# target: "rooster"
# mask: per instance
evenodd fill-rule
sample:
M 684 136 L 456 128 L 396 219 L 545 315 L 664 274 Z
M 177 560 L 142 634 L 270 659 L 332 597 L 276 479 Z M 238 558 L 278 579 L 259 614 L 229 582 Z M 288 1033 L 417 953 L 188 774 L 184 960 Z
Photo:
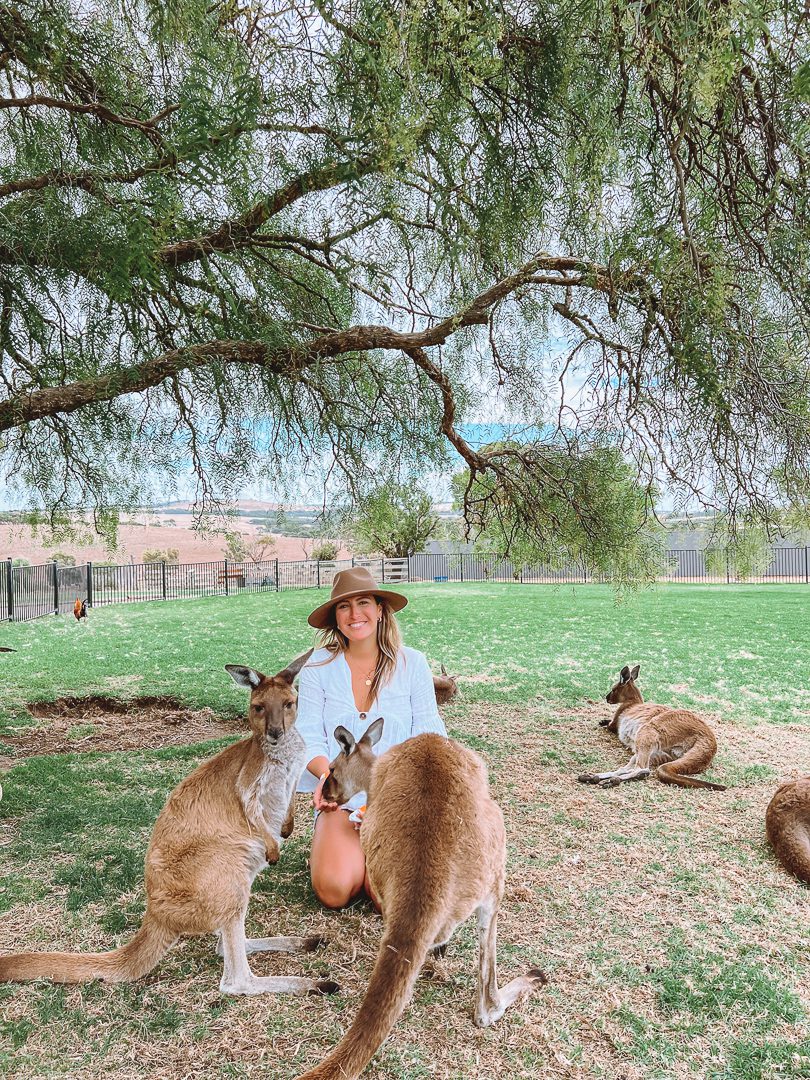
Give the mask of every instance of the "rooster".
M 77 597 L 74 606 L 73 612 L 77 621 L 87 617 L 87 600 L 82 600 Z

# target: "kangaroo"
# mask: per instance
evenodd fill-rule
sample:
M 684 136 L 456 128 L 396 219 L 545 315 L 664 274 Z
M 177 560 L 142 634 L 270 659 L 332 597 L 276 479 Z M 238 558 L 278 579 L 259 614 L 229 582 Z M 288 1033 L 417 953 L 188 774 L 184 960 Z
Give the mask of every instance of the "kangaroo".
M 77 983 L 98 979 L 119 983 L 138 979 L 150 972 L 181 936 L 217 932 L 220 936 L 218 949 L 225 962 L 219 990 L 231 994 L 334 992 L 337 984 L 305 978 L 256 977 L 249 968 L 246 954 L 261 951 L 311 951 L 323 942 L 320 938 L 281 937 L 246 940 L 244 924 L 253 879 L 266 865 L 277 863 L 282 839 L 293 831 L 295 788 L 307 755 L 302 737 L 295 728 L 297 697 L 292 682 L 312 650 L 271 678 L 244 666 L 226 665 L 226 669 L 237 684 L 250 689 L 249 721 L 253 733 L 200 765 L 174 789 L 157 820 L 145 860 L 146 911 L 140 929 L 129 943 L 108 953 L 26 953 L 0 957 L 0 982 L 46 978 L 58 983 Z
M 766 809 L 766 833 L 779 861 L 801 881 L 810 884 L 810 777 L 806 777 L 780 785 Z
M 612 787 L 624 782 L 646 778 L 653 769 L 661 782 L 680 786 L 720 791 L 726 790 L 724 786 L 692 778 L 691 774 L 702 772 L 709 768 L 717 748 L 714 734 L 704 720 L 694 712 L 645 702 L 635 683 L 641 667 L 637 663 L 632 670 L 627 665 L 621 669 L 619 680 L 606 696 L 607 703 L 618 706 L 612 719 L 599 721 L 601 725 L 618 734 L 620 742 L 631 750 L 632 757 L 625 766 L 615 771 L 578 776 L 580 782 L 597 784 L 602 787 Z
M 441 676 L 433 676 L 434 689 L 437 705 L 444 705 L 453 699 L 458 693 L 457 681 L 458 676 L 449 676 L 443 663 L 441 666 Z
M 442 950 L 459 924 L 478 911 L 479 944 L 475 1023 L 484 1028 L 500 1018 L 508 1006 L 523 999 L 547 980 L 536 968 L 498 988 L 496 965 L 496 921 L 505 883 L 505 835 L 502 812 L 489 794 L 486 768 L 479 756 L 456 742 L 434 734 L 421 734 L 395 746 L 377 758 L 372 749 L 382 735 L 384 720 L 376 719 L 357 743 L 347 729 L 338 726 L 334 734 L 342 750 L 331 764 L 323 790 L 325 799 L 342 803 L 361 790 L 367 791 L 367 810 L 359 833 L 370 883 L 382 910 L 385 928 L 368 989 L 353 1024 L 339 1045 L 323 1062 L 297 1080 L 355 1080 L 388 1035 L 410 999 L 419 972 L 430 950 Z

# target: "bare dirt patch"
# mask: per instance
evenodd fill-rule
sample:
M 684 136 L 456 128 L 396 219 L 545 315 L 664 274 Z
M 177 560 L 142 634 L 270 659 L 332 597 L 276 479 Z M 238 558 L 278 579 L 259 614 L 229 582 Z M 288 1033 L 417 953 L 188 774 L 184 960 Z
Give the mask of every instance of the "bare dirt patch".
M 226 736 L 246 733 L 246 722 L 241 719 L 219 717 L 209 708 L 194 709 L 171 697 L 143 697 L 125 700 L 96 695 L 87 697 L 64 697 L 51 702 L 36 702 L 28 705 L 29 711 L 40 723 L 15 735 L 4 736 L 4 747 L 13 747 L 13 754 L 0 757 L 0 767 L 9 767 L 22 759 L 38 755 L 98 751 L 126 751 L 189 744 Z

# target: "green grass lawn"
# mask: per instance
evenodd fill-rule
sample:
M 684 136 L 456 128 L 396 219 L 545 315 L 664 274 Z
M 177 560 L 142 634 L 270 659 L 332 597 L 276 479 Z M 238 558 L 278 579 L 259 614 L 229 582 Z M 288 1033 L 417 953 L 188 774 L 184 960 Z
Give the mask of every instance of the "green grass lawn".
M 810 771 L 810 590 L 800 586 L 662 587 L 616 604 L 609 588 L 428 584 L 403 587 L 413 601 L 400 617 L 406 641 L 460 676 L 462 696 L 444 710 L 450 732 L 488 758 L 494 793 L 506 812 L 510 874 L 499 934 L 502 979 L 536 963 L 550 974 L 550 985 L 484 1033 L 471 1024 L 476 935 L 470 924 L 418 985 L 413 1003 L 365 1075 L 382 1077 L 705 1077 L 716 1080 L 810 1075 L 809 892 L 777 868 L 764 841 L 763 814 L 778 779 Z M 0 986 L 0 1075 L 108 1077 L 295 1077 L 332 1047 L 357 1009 L 379 939 L 379 921 L 364 904 L 344 913 L 321 912 L 306 884 L 309 813 L 302 796 L 297 829 L 278 866 L 257 879 L 248 923 L 251 934 L 326 932 L 334 943 L 314 956 L 252 958 L 259 974 L 331 973 L 346 993 L 330 999 L 224 999 L 217 990 L 221 967 L 211 942 L 196 938 L 176 947 L 149 977 L 131 986 L 52 987 L 45 984 Z M 0 949 L 107 949 L 131 937 L 143 912 L 142 859 L 155 817 L 178 779 L 225 742 L 210 742 L 148 750 L 19 757 L 9 743 L 0 814 Z M 222 669 L 229 662 L 275 671 L 313 642 L 304 618 L 329 593 L 312 591 L 97 608 L 84 625 L 65 617 L 6 627 L 0 641 L 19 651 L 1 655 L 0 743 L 36 725 L 24 703 L 74 695 L 166 695 L 230 718 L 244 713 L 245 697 Z M 573 778 L 584 769 L 619 765 L 628 756 L 597 723 L 610 709 L 602 701 L 622 664 L 639 662 L 645 697 L 700 709 L 715 726 L 720 750 L 710 776 L 729 786 L 723 794 L 669 789 L 653 780 L 608 791 L 583 788 Z M 78 741 L 91 726 L 77 722 L 68 735 Z

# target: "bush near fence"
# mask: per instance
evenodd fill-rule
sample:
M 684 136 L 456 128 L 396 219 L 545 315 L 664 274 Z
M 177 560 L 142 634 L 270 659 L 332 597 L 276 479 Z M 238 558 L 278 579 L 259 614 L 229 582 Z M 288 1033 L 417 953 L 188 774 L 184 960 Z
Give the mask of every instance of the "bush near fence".
M 229 595 L 247 591 L 274 591 L 330 586 L 336 573 L 352 566 L 367 566 L 380 583 L 391 584 L 409 581 L 455 582 L 608 583 L 611 575 L 593 572 L 585 564 L 519 566 L 500 556 L 481 557 L 474 554 L 418 554 L 406 559 L 357 559 L 333 561 L 288 561 L 238 562 L 223 560 L 186 564 L 157 563 L 62 566 L 54 562 L 35 566 L 15 566 L 9 557 L 3 572 L 0 564 L 0 617 L 13 621 L 28 621 L 49 614 L 71 613 L 77 596 L 88 601 L 88 606 L 151 600 L 170 600 L 213 595 Z M 712 560 L 716 572 L 710 574 L 704 549 L 683 549 L 668 551 L 659 581 L 685 583 L 781 582 L 810 584 L 810 547 L 773 547 L 770 563 L 762 574 L 741 578 L 730 560 Z

